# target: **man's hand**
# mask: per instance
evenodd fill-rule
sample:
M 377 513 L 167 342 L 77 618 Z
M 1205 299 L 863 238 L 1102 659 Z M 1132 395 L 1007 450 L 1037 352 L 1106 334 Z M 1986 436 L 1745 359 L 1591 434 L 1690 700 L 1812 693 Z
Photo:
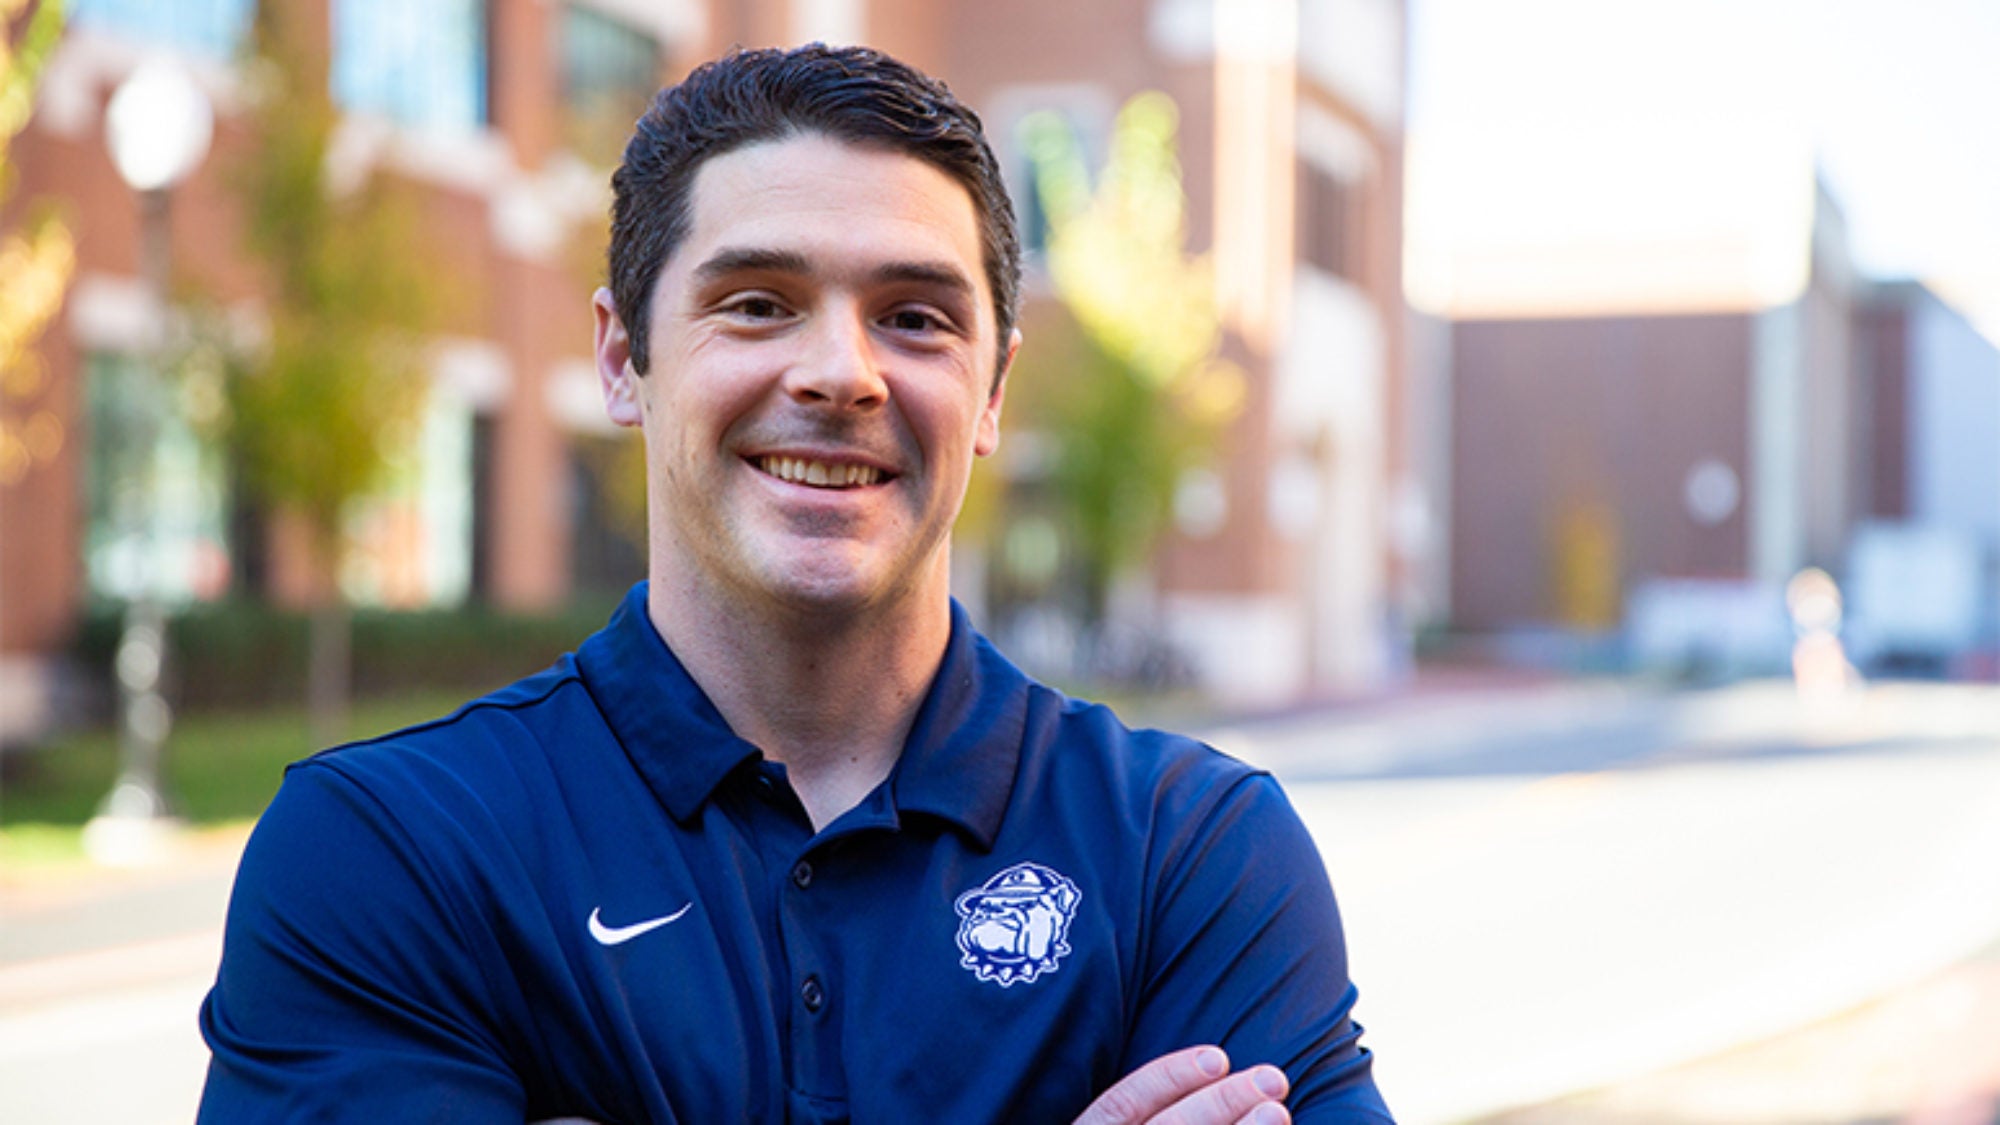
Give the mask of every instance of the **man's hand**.
M 1074 1125 L 1289 1125 L 1291 1117 L 1282 1103 L 1289 1084 L 1281 1069 L 1264 1064 L 1231 1075 L 1226 1054 L 1219 1047 L 1198 1046 L 1167 1054 L 1135 1070 L 1095 1100 Z

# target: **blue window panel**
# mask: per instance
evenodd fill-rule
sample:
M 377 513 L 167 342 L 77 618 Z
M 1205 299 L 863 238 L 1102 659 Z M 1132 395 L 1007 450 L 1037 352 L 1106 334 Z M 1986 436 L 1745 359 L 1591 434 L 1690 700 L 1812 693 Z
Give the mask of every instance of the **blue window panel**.
M 660 73 L 660 48 L 657 40 L 627 23 L 589 8 L 571 4 L 564 9 L 561 19 L 564 98 L 571 103 L 588 103 L 602 96 L 644 103 L 658 89 Z
M 479 0 L 335 0 L 332 9 L 332 92 L 337 104 L 347 111 L 378 114 L 405 125 L 423 129 L 474 130 L 487 123 L 487 52 L 485 5 Z
M 660 42 L 627 23 L 573 3 L 564 9 L 560 27 L 564 140 L 574 151 L 602 165 L 616 165 L 635 123 L 660 85 Z
M 256 0 L 73 0 L 68 19 L 73 27 L 99 30 L 144 43 L 162 45 L 219 59 L 231 58 L 246 41 Z
M 229 587 L 226 478 L 219 450 L 202 440 L 174 401 L 175 393 L 136 356 L 98 352 L 87 358 L 84 392 L 91 436 L 82 480 L 85 512 L 84 547 L 87 587 L 93 595 L 123 600 L 148 590 L 174 604 L 221 597 Z

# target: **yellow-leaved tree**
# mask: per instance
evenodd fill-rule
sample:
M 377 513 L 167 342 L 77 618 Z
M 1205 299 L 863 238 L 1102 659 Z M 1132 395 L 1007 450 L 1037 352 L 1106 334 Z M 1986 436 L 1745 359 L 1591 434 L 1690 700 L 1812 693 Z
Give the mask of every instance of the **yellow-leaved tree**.
M 1055 114 L 1038 114 L 1023 123 L 1043 211 L 1048 219 L 1047 266 L 1058 294 L 1082 331 L 1085 345 L 1070 359 L 1078 368 L 1051 381 L 1047 421 L 1057 448 L 1053 470 L 1056 498 L 1083 577 L 1086 618 L 1100 619 L 1111 583 L 1119 571 L 1149 553 L 1172 510 L 1173 496 L 1183 473 L 1208 459 L 1221 428 L 1241 409 L 1245 385 L 1242 371 L 1217 355 L 1222 333 L 1209 257 L 1187 252 L 1186 201 L 1177 151 L 1178 109 L 1165 93 L 1147 92 L 1131 98 L 1117 115 L 1104 168 L 1093 187 L 1080 141 L 1065 120 Z
M 75 265 L 75 241 L 69 229 L 49 204 L 31 206 L 17 228 L 0 231 L 0 488 L 19 484 L 36 466 L 52 459 L 64 443 L 64 427 L 59 414 L 42 403 L 49 379 L 44 361 L 31 348 L 57 312 Z M 10 144 L 26 125 L 33 110 L 37 81 L 62 32 L 65 8 L 61 0 L 44 0 L 25 20 L 21 18 L 30 0 L 0 1 L 0 97 L 0 207 L 4 207 L 15 186 Z
M 425 336 L 440 317 L 442 282 L 426 261 L 411 201 L 377 176 L 350 192 L 329 191 L 326 163 L 336 121 L 322 71 L 307 54 L 290 5 L 261 5 L 248 74 L 252 98 L 248 153 L 230 174 L 248 223 L 246 245 L 263 275 L 268 334 L 258 347 L 215 346 L 216 332 L 190 358 L 189 368 L 221 376 L 225 408 L 217 414 L 219 433 L 242 485 L 270 511 L 290 514 L 303 526 L 315 581 L 309 631 L 308 704 L 315 741 L 326 743 L 342 738 L 350 683 L 351 613 L 338 580 L 346 544 L 345 522 L 354 503 L 383 489 L 399 453 L 414 440 L 426 399 Z

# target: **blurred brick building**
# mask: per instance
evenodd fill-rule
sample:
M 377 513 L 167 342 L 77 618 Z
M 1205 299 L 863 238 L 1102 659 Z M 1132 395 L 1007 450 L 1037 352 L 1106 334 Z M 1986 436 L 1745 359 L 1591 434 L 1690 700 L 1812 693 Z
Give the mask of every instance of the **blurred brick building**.
M 1950 528 L 1976 539 L 1983 549 L 2000 557 L 2000 348 L 1931 290 L 1915 281 L 1876 284 L 1866 290 L 1858 310 L 1859 342 L 1857 358 L 1869 399 L 1869 458 L 1865 466 L 1865 510 L 1872 519 L 1911 521 Z
M 1837 569 L 1852 526 L 1860 516 L 1866 403 L 1858 390 L 1853 341 L 1856 289 L 1840 215 L 1823 191 L 1809 210 L 1761 236 L 1791 249 L 1797 289 L 1772 297 L 1710 280 L 1706 307 L 1621 309 L 1577 299 L 1566 314 L 1472 315 L 1452 324 L 1452 622 L 1474 631 L 1549 624 L 1601 630 L 1619 625 L 1631 587 L 1650 578 L 1753 579 L 1778 586 L 1807 564 Z M 1720 259 L 1708 270 L 1712 280 L 1729 275 Z M 1603 303 L 1612 286 L 1600 282 L 1595 296 Z
M 1519 255 L 1511 272 L 1468 253 L 1456 280 L 1462 315 L 1431 328 L 1445 342 L 1431 362 L 1449 388 L 1449 620 L 1455 629 L 1528 642 L 1521 655 L 1560 658 L 1565 646 L 1538 647 L 1534 637 L 1622 634 L 1636 664 L 1769 672 L 1784 669 L 1792 640 L 1785 586 L 1804 567 L 1824 569 L 1847 587 L 1850 652 L 1866 655 L 1871 635 L 1916 627 L 1898 618 L 1945 612 L 1960 619 L 1945 648 L 1992 650 L 2000 630 L 2000 350 L 1921 283 L 1872 281 L 1855 273 L 1839 208 L 1805 162 L 1780 157 L 1763 171 L 1792 186 L 1790 205 L 1760 212 L 1749 192 L 1731 237 L 1680 246 L 1678 256 L 1604 242 L 1543 248 L 1532 265 Z M 1895 592 L 1961 574 L 1965 591 Z
M 1194 249 L 1214 252 L 1231 354 L 1251 374 L 1249 406 L 1233 426 L 1201 509 L 1161 549 L 1150 574 L 1152 625 L 1182 643 L 1208 687 L 1234 701 L 1273 701 L 1376 681 L 1399 649 L 1388 610 L 1403 563 L 1388 540 L 1388 496 L 1404 482 L 1400 225 L 1404 11 L 1401 0 L 1017 0 L 302 0 L 341 120 L 329 182 L 374 169 L 419 186 L 442 268 L 461 283 L 431 357 L 433 392 L 420 448 L 390 497 L 356 516 L 357 550 L 343 583 L 360 600 L 393 606 L 481 601 L 514 610 L 551 607 L 581 589 L 615 589 L 640 576 L 640 551 L 620 534 L 593 471 L 609 447 L 589 358 L 588 295 L 598 279 L 609 171 L 631 118 L 654 88 L 732 45 L 866 41 L 941 76 L 983 113 L 1020 200 L 1028 168 L 1013 131 L 1030 112 L 1058 110 L 1088 143 L 1101 141 L 1119 104 L 1139 90 L 1163 89 L 1178 101 Z M 139 208 L 108 159 L 102 122 L 109 93 L 148 54 L 167 50 L 186 63 L 219 109 L 215 151 L 172 198 L 170 243 L 176 281 L 255 315 L 259 292 L 227 181 L 247 142 L 232 118 L 246 94 L 237 66 L 256 0 L 72 0 L 70 27 L 45 76 L 33 118 L 14 148 L 19 201 L 54 197 L 66 206 L 80 257 L 63 312 L 40 344 L 51 376 L 39 403 L 62 427 L 52 454 L 0 488 L 0 702 L 17 724 L 37 713 L 83 606 L 125 593 L 139 541 L 109 513 L 121 397 L 159 335 L 163 309 L 139 276 Z M 155 462 L 170 500 L 152 538 L 174 597 L 199 600 L 242 589 L 296 602 L 305 578 L 283 522 L 247 517 L 211 453 L 170 425 Z M 1054 299 L 1031 257 L 1029 324 Z

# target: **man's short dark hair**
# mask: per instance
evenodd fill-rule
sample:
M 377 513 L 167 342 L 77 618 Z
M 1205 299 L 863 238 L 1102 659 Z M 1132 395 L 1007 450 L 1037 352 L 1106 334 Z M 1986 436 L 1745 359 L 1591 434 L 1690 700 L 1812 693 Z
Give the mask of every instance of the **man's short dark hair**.
M 614 192 L 609 258 L 610 290 L 629 337 L 635 371 L 647 370 L 648 308 L 659 271 L 689 234 L 692 188 L 700 168 L 707 160 L 756 143 L 811 133 L 910 155 L 943 171 L 967 188 L 979 217 L 983 260 L 999 331 L 996 379 L 1019 311 L 1020 253 L 1014 214 L 997 161 L 985 138 L 979 118 L 941 83 L 876 50 L 813 44 L 789 50 L 742 50 L 698 67 L 680 84 L 661 90 L 639 122 L 612 181 Z

